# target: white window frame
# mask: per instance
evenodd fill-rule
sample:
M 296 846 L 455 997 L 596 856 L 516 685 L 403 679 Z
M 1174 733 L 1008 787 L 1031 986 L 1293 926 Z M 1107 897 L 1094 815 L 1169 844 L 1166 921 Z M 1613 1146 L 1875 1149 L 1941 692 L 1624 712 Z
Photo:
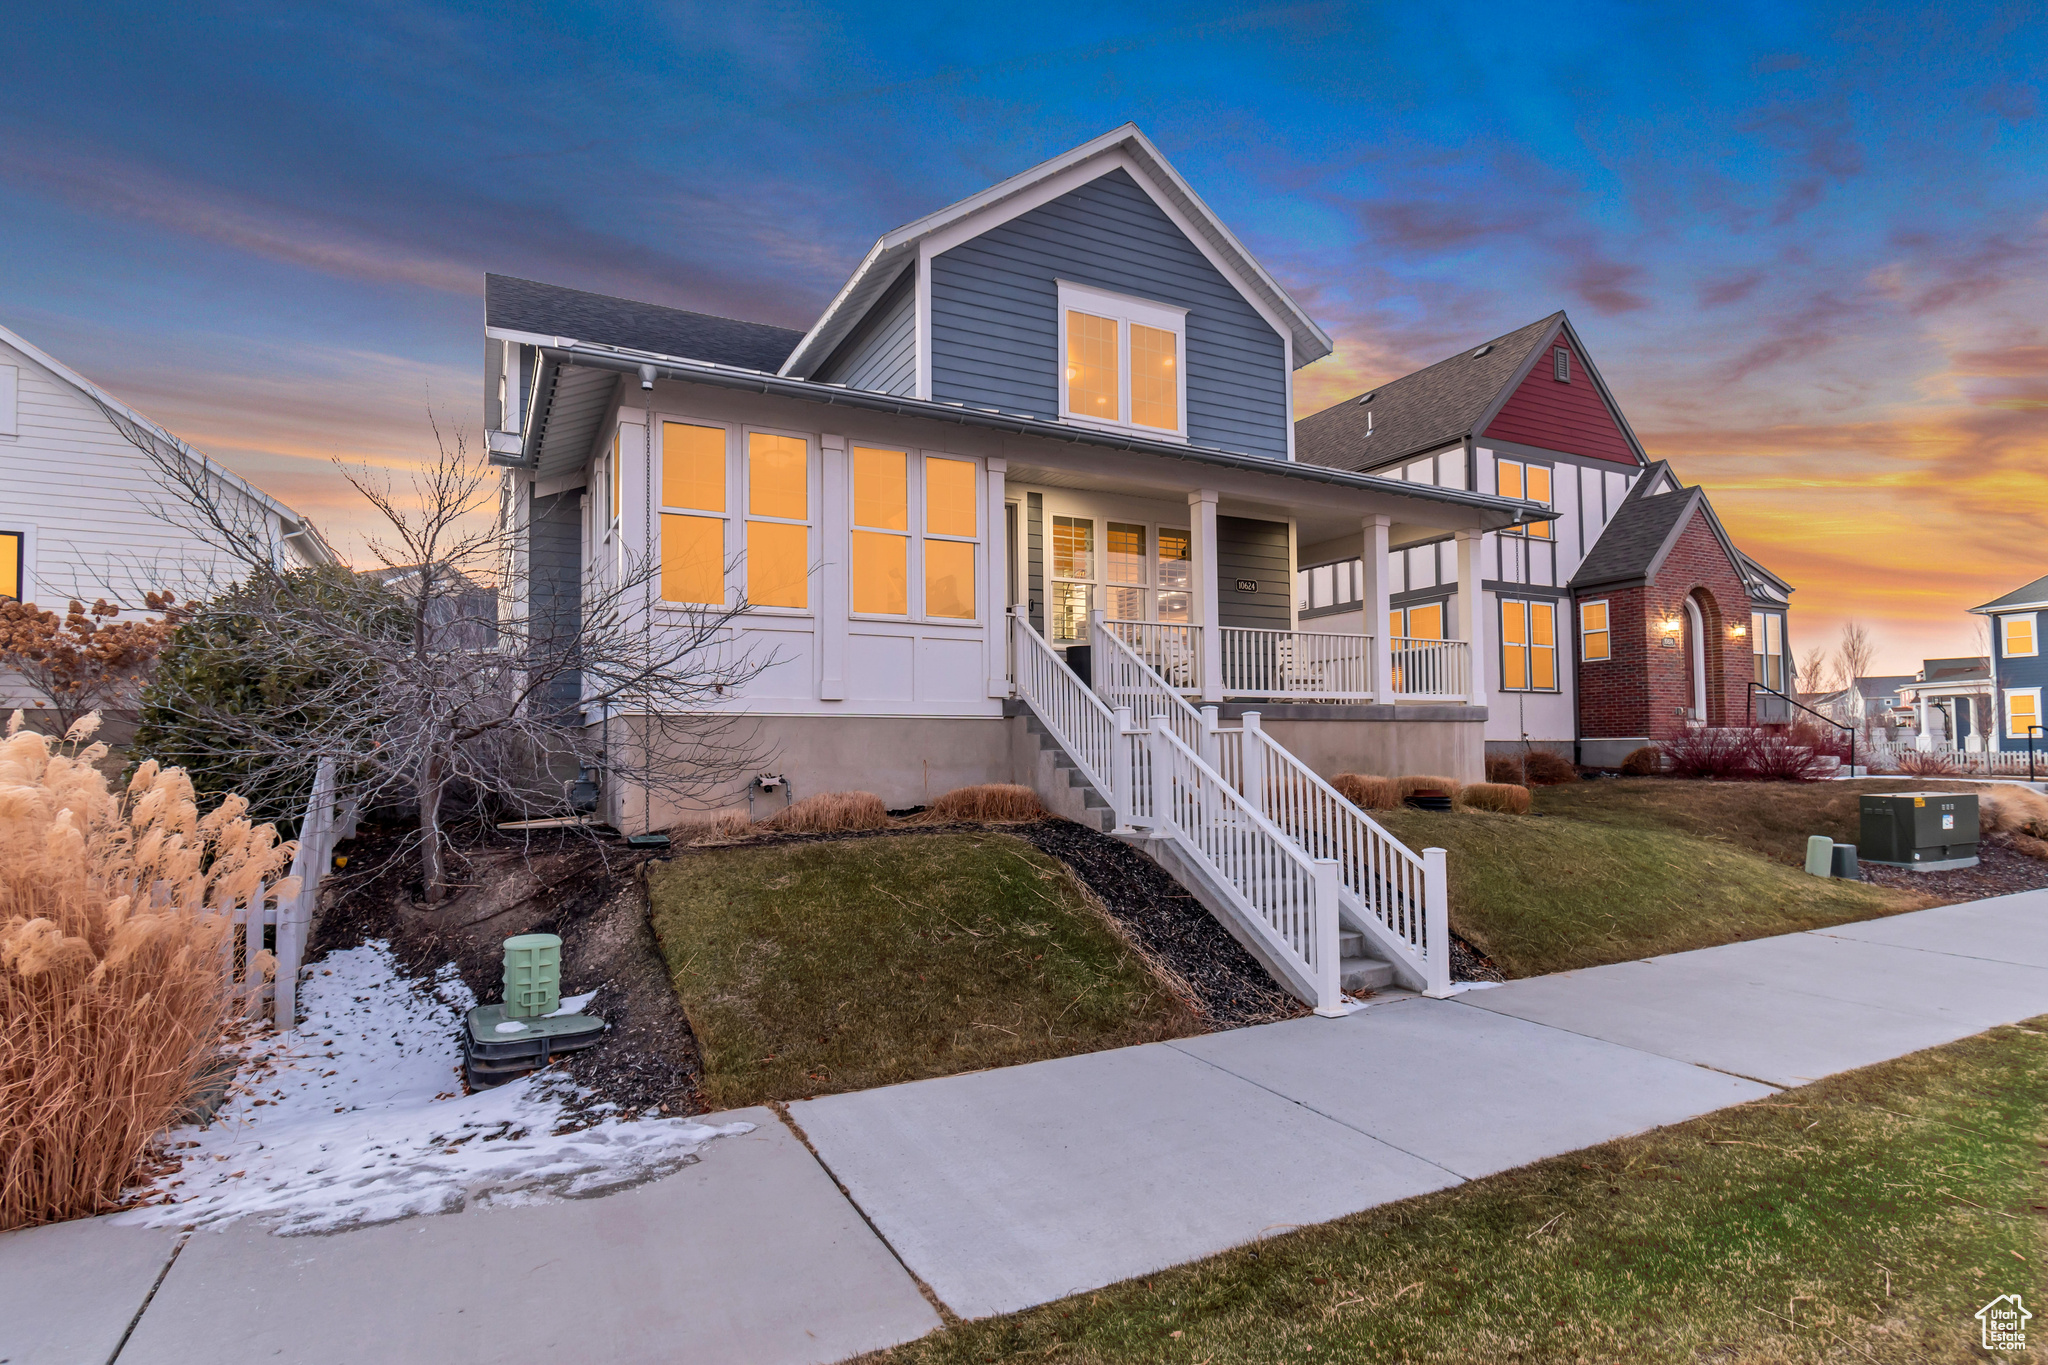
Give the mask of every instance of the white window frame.
M 1614 661 L 1614 634 L 1611 599 L 1588 599 L 1577 603 L 1577 611 L 1580 641 L 1580 659 L 1582 663 Z M 1595 633 L 1605 635 L 1607 644 L 1606 653 L 1596 658 L 1587 654 L 1585 642 L 1588 636 Z M 1603 626 L 1597 631 L 1590 630 L 1586 623 L 1586 608 L 1597 604 L 1603 608 Z
M 815 433 L 757 424 L 740 425 L 737 449 L 728 451 L 728 506 L 737 501 L 740 510 L 728 519 L 728 598 L 735 589 L 744 596 L 749 570 L 747 551 L 747 526 L 751 521 L 805 527 L 805 606 L 798 608 L 748 603 L 748 616 L 795 618 L 815 618 L 818 613 L 820 554 L 819 547 L 822 486 L 822 461 L 819 439 Z M 750 437 L 756 434 L 801 440 L 806 446 L 806 517 L 800 520 L 754 513 L 751 506 Z M 731 538 L 737 536 L 738 545 L 735 550 Z M 720 423 L 698 423 L 705 426 L 730 424 Z
M 745 430 L 728 421 L 676 412 L 652 412 L 648 418 L 654 449 L 648 498 L 656 513 L 653 520 L 656 561 L 655 606 L 657 611 L 692 612 L 707 610 L 706 605 L 671 602 L 660 598 L 659 557 L 661 516 L 676 515 L 719 520 L 725 596 L 719 609 L 733 601 L 734 590 L 744 591 L 744 563 L 736 560 L 734 522 L 740 522 L 739 547 L 744 548 L 744 514 L 734 511 L 736 500 L 743 505 L 746 491 L 734 482 L 745 477 Z M 665 504 L 663 429 L 665 422 L 723 431 L 725 444 L 725 510 L 720 513 Z M 792 613 L 790 608 L 765 610 Z
M 1496 661 L 1501 691 L 1530 695 L 1548 695 L 1562 693 L 1564 680 L 1561 653 L 1557 639 L 1558 599 L 1496 595 Z M 1524 642 L 1521 646 L 1527 653 L 1528 686 L 1513 687 L 1507 682 L 1505 652 L 1508 647 L 1504 616 L 1511 606 L 1519 608 L 1523 621 Z M 1552 641 L 1548 647 L 1538 647 L 1533 640 L 1533 614 L 1531 607 L 1542 604 L 1550 609 Z M 1551 656 L 1552 684 L 1546 687 L 1535 686 L 1533 662 L 1537 648 L 1547 648 Z
M 896 537 L 906 540 L 906 612 L 897 614 L 862 611 L 853 608 L 851 572 L 847 576 L 847 612 L 850 620 L 926 624 L 937 626 L 976 627 L 982 623 L 984 590 L 990 568 L 986 545 L 988 533 L 986 501 L 987 469 L 983 459 L 943 450 L 912 447 L 879 440 L 849 439 L 847 445 L 849 492 L 847 500 L 847 531 Z M 851 495 L 854 448 L 903 453 L 906 458 L 907 530 L 866 526 L 855 519 L 856 498 Z M 934 616 L 929 613 L 926 592 L 924 546 L 929 541 L 966 543 L 974 545 L 973 617 Z M 927 516 L 927 463 L 929 459 L 947 460 L 970 465 L 974 474 L 976 534 L 972 536 L 929 532 Z
M 2041 712 L 2043 688 L 2037 686 L 2029 688 L 2005 688 L 2004 725 L 2007 738 L 2025 741 L 2026 732 L 2014 730 L 2011 700 L 2016 695 L 2031 696 L 2034 704 L 2034 725 L 2048 725 L 2048 720 L 2043 720 Z
M 1187 443 L 1188 370 L 1186 324 L 1187 309 L 1058 279 L 1058 312 L 1056 369 L 1060 420 L 1095 429 L 1119 431 L 1175 443 Z M 1067 318 L 1072 309 L 1117 322 L 1118 420 L 1111 421 L 1075 413 L 1070 409 L 1067 374 L 1068 340 Z M 1130 335 L 1132 322 L 1175 334 L 1176 342 L 1177 425 L 1172 431 L 1131 422 Z
M 2001 613 L 1997 618 L 1998 624 L 2000 658 L 2025 658 L 2038 657 L 2040 652 L 2039 612 Z M 2008 647 L 2007 623 L 2023 619 L 2028 621 L 2033 648 L 2024 653 L 2012 653 Z

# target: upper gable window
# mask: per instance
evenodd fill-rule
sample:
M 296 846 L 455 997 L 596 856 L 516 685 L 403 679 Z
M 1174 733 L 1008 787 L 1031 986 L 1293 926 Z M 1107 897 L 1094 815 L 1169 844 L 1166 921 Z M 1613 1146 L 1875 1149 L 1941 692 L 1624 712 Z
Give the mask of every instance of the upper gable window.
M 1123 428 L 1169 439 L 1184 440 L 1186 399 L 1184 373 L 1186 310 L 1062 281 L 1059 285 L 1061 370 L 1060 375 L 1060 412 L 1063 418 L 1093 425 Z

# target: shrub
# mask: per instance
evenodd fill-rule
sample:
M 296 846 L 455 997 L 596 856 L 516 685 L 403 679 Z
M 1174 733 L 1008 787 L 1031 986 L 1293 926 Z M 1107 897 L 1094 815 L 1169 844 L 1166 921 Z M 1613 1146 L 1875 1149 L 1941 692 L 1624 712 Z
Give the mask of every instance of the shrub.
M 1918 750 L 1907 750 L 1901 754 L 1898 766 L 1902 774 L 1918 777 L 1950 777 L 1958 775 L 1961 770 L 1950 756 L 1940 753 L 1925 753 Z
M 927 823 L 978 822 L 1024 822 L 1047 818 L 1050 814 L 1030 787 L 1014 784 L 984 784 L 957 789 L 940 796 L 918 819 Z
M 1408 776 L 1397 779 L 1396 790 L 1399 801 L 1405 803 L 1419 791 L 1437 791 L 1456 800 L 1461 785 L 1455 780 L 1447 777 L 1429 776 Z
M 1399 805 L 1400 798 L 1393 779 L 1369 774 L 1343 773 L 1331 778 L 1331 785 L 1341 795 L 1363 810 L 1391 810 Z
M 840 793 L 820 793 L 795 802 L 762 823 L 769 829 L 785 832 L 841 832 L 885 828 L 889 822 L 886 808 L 881 798 L 869 792 L 857 791 Z
M 1487 758 L 1485 764 L 1486 782 L 1497 784 L 1521 784 L 1526 778 L 1521 760 L 1517 758 L 1496 756 Z
M 1759 780 L 1795 781 L 1819 781 L 1823 766 L 1820 754 L 1812 747 L 1801 741 L 1798 732 L 1777 728 L 1760 728 L 1750 732 L 1743 755 L 1742 774 Z
M 1746 768 L 1748 743 L 1744 732 L 1718 727 L 1690 727 L 1660 746 L 1671 774 L 1683 778 L 1726 778 L 1740 775 Z
M 1664 769 L 1664 752 L 1654 745 L 1645 745 L 1632 750 L 1622 760 L 1619 771 L 1628 776 L 1648 776 L 1660 774 Z
M 1792 742 L 1810 749 L 1816 756 L 1840 758 L 1846 764 L 1850 756 L 1850 733 L 1831 726 L 1822 726 L 1803 719 L 1790 727 L 1788 733 Z
M 1552 751 L 1544 749 L 1531 749 L 1524 758 L 1524 769 L 1528 783 L 1532 785 L 1557 785 L 1577 781 L 1579 776 L 1576 766 L 1567 759 Z
M 1490 782 L 1465 785 L 1458 793 L 1458 803 L 1465 808 L 1521 815 L 1529 812 L 1531 805 L 1531 794 L 1526 786 Z
M 2048 798 L 2028 789 L 2016 787 L 1987 787 L 1979 793 L 1980 832 L 2017 834 L 2034 839 L 2048 838 Z
M 294 847 L 276 842 L 275 828 L 244 819 L 247 803 L 232 795 L 201 819 L 186 774 L 144 762 L 122 796 L 112 793 L 95 765 L 107 752 L 102 744 L 79 750 L 97 718 L 73 727 L 71 752 L 22 727 L 18 712 L 0 749 L 0 1229 L 92 1215 L 109 1209 L 136 1176 L 153 1138 L 187 1109 L 228 1018 L 232 998 L 222 965 L 232 928 L 227 917 L 204 909 L 248 898 L 289 861 Z M 282 896 L 296 891 L 288 879 L 273 888 Z

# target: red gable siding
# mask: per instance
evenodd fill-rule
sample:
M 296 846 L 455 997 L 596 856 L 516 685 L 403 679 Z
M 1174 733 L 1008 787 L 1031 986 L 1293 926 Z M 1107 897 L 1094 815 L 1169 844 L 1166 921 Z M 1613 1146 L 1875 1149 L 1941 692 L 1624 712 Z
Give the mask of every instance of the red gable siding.
M 1540 351 L 1535 366 L 1481 435 L 1548 449 L 1631 465 L 1638 465 L 1638 458 L 1608 409 L 1574 347 L 1561 335 Z M 1572 351 L 1570 383 L 1558 383 L 1554 377 L 1553 351 L 1560 346 Z

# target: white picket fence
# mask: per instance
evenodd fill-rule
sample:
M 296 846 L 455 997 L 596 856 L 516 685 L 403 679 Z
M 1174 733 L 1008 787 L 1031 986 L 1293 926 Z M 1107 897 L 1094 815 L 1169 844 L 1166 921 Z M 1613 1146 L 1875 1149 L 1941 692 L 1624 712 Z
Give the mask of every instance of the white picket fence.
M 250 903 L 219 908 L 235 926 L 229 940 L 226 969 L 231 989 L 244 998 L 249 1017 L 259 1017 L 267 1004 L 274 1027 L 287 1031 L 296 1027 L 296 989 L 320 882 L 331 866 L 335 844 L 354 833 L 353 811 L 338 799 L 333 760 L 319 760 L 314 787 L 301 822 L 300 834 L 289 876 L 298 879 L 298 892 L 282 901 L 265 886 Z M 267 983 L 252 969 L 264 947 L 265 927 L 274 928 L 274 977 Z
M 1899 773 L 1907 758 L 1940 759 L 1953 767 L 1958 775 L 1970 775 L 2029 778 L 2029 754 L 2023 749 L 2016 751 L 1983 750 L 1975 752 L 1944 747 L 1929 751 L 1917 750 L 1912 740 L 1880 741 L 1858 738 L 1856 746 L 1857 763 L 1874 772 Z M 2048 780 L 2048 745 L 2040 745 L 2033 756 L 2032 770 L 2036 780 Z
M 1019 693 L 1111 805 L 1119 824 L 1166 836 L 1225 889 L 1235 908 L 1324 1011 L 1341 1010 L 1335 935 L 1345 922 L 1373 937 L 1404 983 L 1438 996 L 1450 994 L 1447 878 L 1442 849 L 1411 851 L 1265 732 L 1254 713 L 1238 728 L 1221 727 L 1215 707 L 1194 708 L 1099 616 L 1091 633 L 1094 690 L 1082 684 L 1020 613 L 1012 616 Z M 1335 913 L 1326 921 L 1304 917 L 1303 887 L 1325 874 L 1334 876 Z M 1106 761 L 1101 757 L 1103 736 L 1113 739 Z

